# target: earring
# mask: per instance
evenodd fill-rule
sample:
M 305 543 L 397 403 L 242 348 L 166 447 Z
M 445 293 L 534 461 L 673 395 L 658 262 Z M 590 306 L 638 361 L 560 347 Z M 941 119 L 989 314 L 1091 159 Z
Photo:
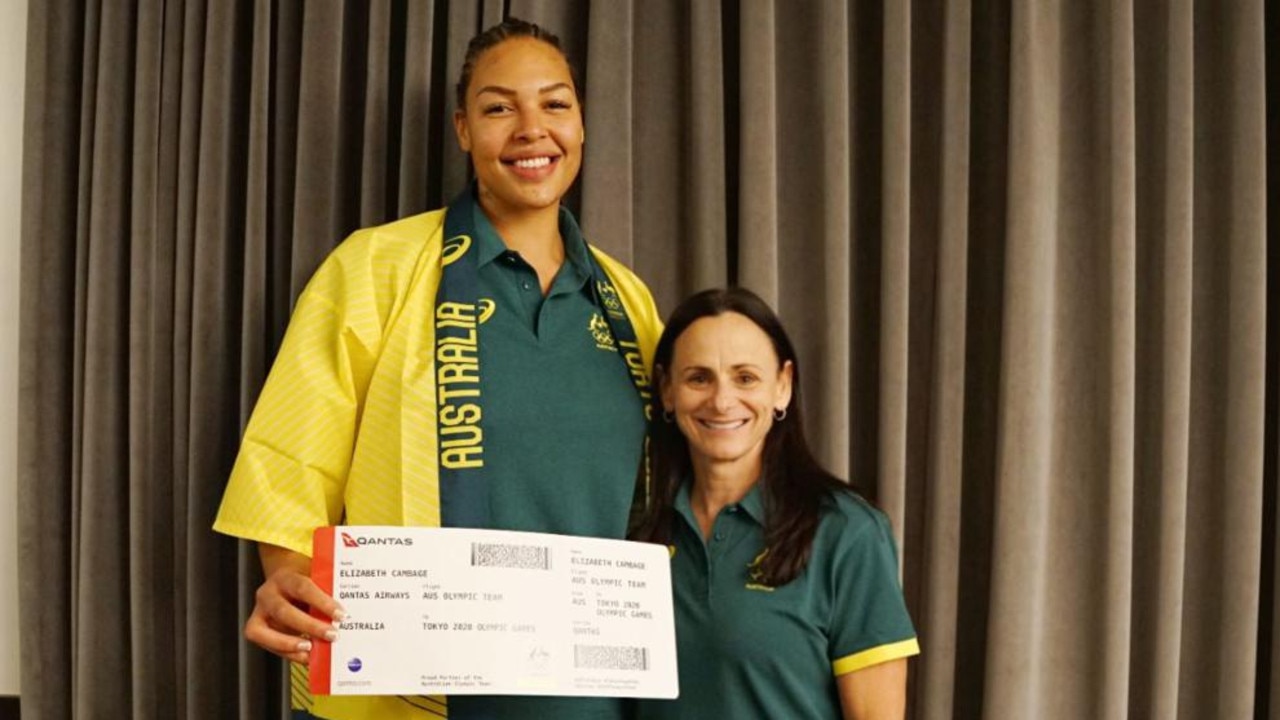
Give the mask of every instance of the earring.
M 662 413 L 662 417 L 663 421 L 669 424 L 673 422 L 674 417 L 670 410 L 664 409 Z
M 787 416 L 787 408 L 777 409 L 773 410 L 773 416 L 775 420 L 780 422 L 784 420 Z

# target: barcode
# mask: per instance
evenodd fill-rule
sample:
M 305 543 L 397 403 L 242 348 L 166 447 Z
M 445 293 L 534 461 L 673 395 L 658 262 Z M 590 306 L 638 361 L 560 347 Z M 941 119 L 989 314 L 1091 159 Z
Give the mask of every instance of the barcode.
M 636 670 L 645 671 L 649 669 L 649 652 L 647 648 L 638 647 L 589 645 L 574 645 L 574 663 L 576 668 L 620 670 Z
M 492 543 L 471 543 L 471 566 L 549 570 L 551 567 L 551 547 Z

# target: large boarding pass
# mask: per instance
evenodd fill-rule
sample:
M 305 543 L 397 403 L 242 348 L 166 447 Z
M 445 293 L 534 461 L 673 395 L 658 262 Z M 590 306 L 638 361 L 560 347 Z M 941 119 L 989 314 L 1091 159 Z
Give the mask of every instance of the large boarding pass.
M 313 580 L 347 610 L 334 642 L 313 642 L 309 682 L 315 694 L 499 694 L 675 698 L 678 692 L 669 554 L 664 546 L 614 540 L 495 530 L 348 526 L 317 529 L 314 536 Z

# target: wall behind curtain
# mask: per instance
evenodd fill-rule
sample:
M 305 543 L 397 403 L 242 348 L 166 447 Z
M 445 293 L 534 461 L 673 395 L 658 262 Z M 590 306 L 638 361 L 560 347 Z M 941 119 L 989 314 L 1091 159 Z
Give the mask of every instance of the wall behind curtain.
M 30 16 L 24 177 L 19 500 L 24 718 L 278 717 L 285 692 L 277 665 L 238 639 L 260 573 L 250 549 L 208 531 L 243 427 L 302 284 L 333 245 L 353 228 L 440 206 L 467 181 L 449 123 L 453 86 L 467 38 L 508 12 L 555 28 L 585 74 L 587 145 L 583 178 L 570 199 L 591 241 L 631 263 L 665 308 L 698 287 L 735 282 L 757 289 L 780 309 L 803 358 L 808 423 L 819 455 L 889 513 L 900 540 L 904 585 L 925 652 L 912 666 L 912 718 L 1237 718 L 1274 716 L 1275 434 L 1274 251 L 1266 239 L 1268 130 L 1276 125 L 1267 64 L 1276 47 L 1260 2 L 1061 0 L 986 2 L 578 0 L 312 2 L 209 0 L 71 3 L 35 3 Z
M 0 299 L 0 409 L 0 508 L 4 508 L 0 521 L 0 695 L 17 695 L 19 690 L 19 643 L 17 563 L 17 484 L 18 310 L 20 231 L 22 130 L 23 122 L 21 101 L 8 104 L 0 113 L 0 156 L 8 160 L 0 173 L 0 204 L 5 232 L 0 233 Z M 7 97 L 20 97 L 24 81 L 27 2 L 20 0 L 0 7 L 0 62 L 0 88 Z

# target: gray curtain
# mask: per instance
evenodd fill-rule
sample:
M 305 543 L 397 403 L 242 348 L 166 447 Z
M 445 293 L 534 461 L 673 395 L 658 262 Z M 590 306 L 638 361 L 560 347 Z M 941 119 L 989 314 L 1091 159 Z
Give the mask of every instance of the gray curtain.
M 288 689 L 278 665 L 239 636 L 260 576 L 252 550 L 209 530 L 242 428 L 286 324 L 292 300 L 321 258 L 351 229 L 443 205 L 466 181 L 467 166 L 451 135 L 452 89 L 467 38 L 508 12 L 556 29 L 585 75 L 588 139 L 583 176 L 571 199 L 592 241 L 627 261 L 649 282 L 663 310 L 702 286 L 739 282 L 776 304 L 799 346 L 817 452 L 891 515 L 902 549 L 904 586 L 925 652 L 912 665 L 912 718 L 1280 718 L 1274 622 L 1276 570 L 1277 251 L 1265 228 L 1280 199 L 1266 184 L 1276 151 L 1276 21 L 1259 0 L 782 1 L 641 0 L 55 1 L 31 3 L 24 169 L 19 471 L 23 718 L 78 718 L 279 718 Z

